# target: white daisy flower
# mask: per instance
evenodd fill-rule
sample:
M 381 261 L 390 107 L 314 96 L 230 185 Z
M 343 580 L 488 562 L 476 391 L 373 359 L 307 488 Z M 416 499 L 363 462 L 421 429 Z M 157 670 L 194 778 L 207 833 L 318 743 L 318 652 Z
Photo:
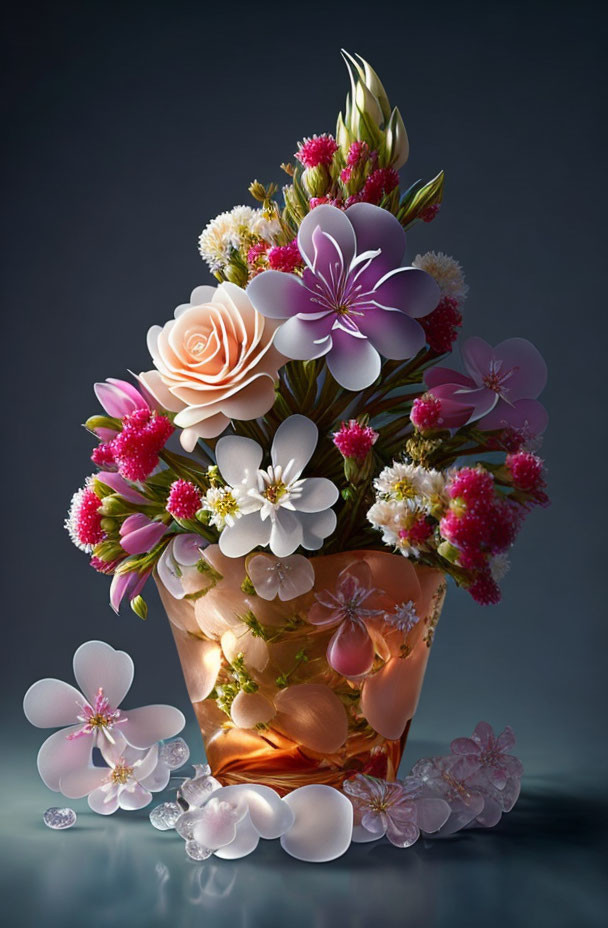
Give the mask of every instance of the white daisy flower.
M 430 251 L 424 254 L 416 256 L 412 262 L 413 266 L 425 271 L 433 277 L 440 287 L 442 295 L 455 299 L 460 303 L 464 301 L 468 293 L 468 289 L 460 263 L 452 257 L 440 252 Z

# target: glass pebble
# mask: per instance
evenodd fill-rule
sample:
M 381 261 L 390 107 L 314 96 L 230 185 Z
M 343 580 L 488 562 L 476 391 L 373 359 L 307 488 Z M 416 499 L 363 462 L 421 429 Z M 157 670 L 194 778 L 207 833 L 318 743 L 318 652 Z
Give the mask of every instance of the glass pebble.
M 185 844 L 185 849 L 188 856 L 192 859 L 198 861 L 204 860 L 211 856 L 212 850 L 203 846 L 194 840 L 188 840 Z
M 184 765 L 188 760 L 190 756 L 190 751 L 186 742 L 181 738 L 177 738 L 167 742 L 161 746 L 160 753 L 160 760 L 164 762 L 169 769 L 175 769 Z
M 76 823 L 77 817 L 76 813 L 70 808 L 65 808 L 51 807 L 44 812 L 43 817 L 44 823 L 50 828 L 54 830 L 63 830 L 71 827 Z
M 154 828 L 161 830 L 169 830 L 174 828 L 178 819 L 182 814 L 182 810 L 177 803 L 171 802 L 165 802 L 152 809 L 149 815 L 149 819 Z

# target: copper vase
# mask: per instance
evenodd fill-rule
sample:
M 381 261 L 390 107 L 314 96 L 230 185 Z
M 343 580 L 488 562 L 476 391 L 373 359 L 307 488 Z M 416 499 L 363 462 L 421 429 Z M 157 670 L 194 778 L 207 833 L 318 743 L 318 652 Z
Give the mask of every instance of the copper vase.
M 224 558 L 215 544 L 205 550 L 197 567 L 182 578 L 185 596 L 176 600 L 156 576 L 160 596 L 171 624 L 186 683 L 204 741 L 207 758 L 214 776 L 226 785 L 249 782 L 268 784 L 282 794 L 305 784 L 318 783 L 340 786 L 344 778 L 356 772 L 368 772 L 387 779 L 395 779 L 412 717 L 416 709 L 436 625 L 440 615 L 446 588 L 444 575 L 436 569 L 414 566 L 402 556 L 369 549 L 309 558 L 315 573 L 313 590 L 295 599 L 268 601 L 257 596 L 247 574 L 247 558 Z M 327 646 L 336 630 L 307 623 L 307 614 L 318 594 L 334 588 L 341 573 L 362 560 L 370 567 L 374 587 L 395 605 L 412 603 L 418 620 L 411 629 L 399 629 L 379 616 L 370 630 L 376 656 L 370 672 L 358 678 L 340 676 L 327 662 Z

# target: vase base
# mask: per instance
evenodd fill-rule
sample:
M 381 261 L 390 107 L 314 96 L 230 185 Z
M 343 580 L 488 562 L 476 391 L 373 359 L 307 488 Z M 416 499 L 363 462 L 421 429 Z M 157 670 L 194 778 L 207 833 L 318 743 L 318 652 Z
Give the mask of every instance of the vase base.
M 341 751 L 333 755 L 322 755 L 307 750 L 273 729 L 254 734 L 231 728 L 207 738 L 202 724 L 207 758 L 213 776 L 224 785 L 256 784 L 269 786 L 282 796 L 299 787 L 311 784 L 320 784 L 341 788 L 343 781 L 357 773 L 364 773 L 391 781 L 396 778 L 411 722 L 408 722 L 403 734 L 399 740 L 387 740 L 374 733 L 373 739 L 368 736 L 356 736 L 349 738 Z

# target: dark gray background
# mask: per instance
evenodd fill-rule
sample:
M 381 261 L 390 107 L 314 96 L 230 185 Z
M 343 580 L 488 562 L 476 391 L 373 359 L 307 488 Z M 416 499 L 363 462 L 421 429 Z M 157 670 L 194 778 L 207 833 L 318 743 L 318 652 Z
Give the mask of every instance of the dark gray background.
M 442 3 L 358 5 L 150 3 L 22 4 L 5 19 L 4 182 L 2 377 L 4 451 L 2 493 L 4 539 L 2 712 L 10 750 L 4 803 L 23 770 L 33 797 L 17 806 L 31 831 L 23 860 L 45 860 L 74 833 L 58 837 L 31 823 L 56 798 L 33 780 L 32 765 L 42 735 L 25 724 L 19 703 L 27 686 L 42 675 L 70 679 L 71 654 L 81 641 L 99 637 L 132 653 L 138 668 L 131 702 L 172 701 L 192 717 L 166 618 L 151 587 L 149 620 L 144 624 L 127 609 L 117 619 L 107 603 L 108 582 L 90 570 L 61 527 L 70 496 L 89 471 L 90 439 L 78 424 L 96 411 L 92 381 L 150 367 L 144 336 L 149 325 L 165 321 L 195 285 L 210 281 L 196 249 L 197 236 L 210 217 L 247 199 L 250 180 L 282 179 L 278 164 L 292 155 L 298 138 L 332 130 L 347 89 L 347 75 L 338 53 L 341 44 L 371 60 L 406 120 L 412 151 L 404 182 L 447 171 L 445 204 L 437 221 L 410 231 L 410 256 L 432 247 L 455 255 L 463 264 L 471 287 L 463 331 L 496 341 L 514 334 L 533 339 L 549 362 L 550 382 L 545 397 L 552 419 L 544 444 L 553 506 L 530 516 L 516 547 L 501 606 L 482 609 L 454 587 L 449 592 L 406 759 L 469 733 L 480 718 L 514 727 L 529 780 L 516 825 L 435 850 L 453 906 L 420 908 L 431 925 L 455 924 L 463 882 L 472 890 L 463 903 L 470 925 L 503 913 L 507 924 L 520 924 L 553 912 L 551 924 L 600 924 L 593 891 L 577 891 L 575 874 L 593 882 L 595 819 L 606 810 L 591 798 L 604 780 L 606 624 L 601 612 L 605 586 L 605 206 L 605 26 L 598 3 Z M 371 866 L 378 903 L 397 892 L 396 869 L 380 849 L 352 856 L 352 870 L 363 878 Z M 332 923 L 332 886 L 350 898 L 348 859 L 303 895 L 322 899 L 306 924 Z M 473 890 L 489 857 L 496 865 L 482 894 Z M 73 924 L 56 902 L 46 911 L 50 924 Z M 523 903 L 521 890 L 530 883 L 542 895 Z M 12 924 L 36 923 L 26 906 Z M 115 821 L 103 822 L 102 833 L 115 842 Z M 263 860 L 247 894 L 265 880 Z M 29 883 L 53 884 L 45 869 Z M 251 924 L 271 924 L 258 908 Z M 103 905 L 90 924 L 106 925 Z M 589 866 L 567 855 L 589 853 Z M 197 733 L 189 729 L 190 743 L 198 751 Z M 213 916 L 223 925 L 221 900 Z M 386 859 L 386 885 L 378 869 Z

